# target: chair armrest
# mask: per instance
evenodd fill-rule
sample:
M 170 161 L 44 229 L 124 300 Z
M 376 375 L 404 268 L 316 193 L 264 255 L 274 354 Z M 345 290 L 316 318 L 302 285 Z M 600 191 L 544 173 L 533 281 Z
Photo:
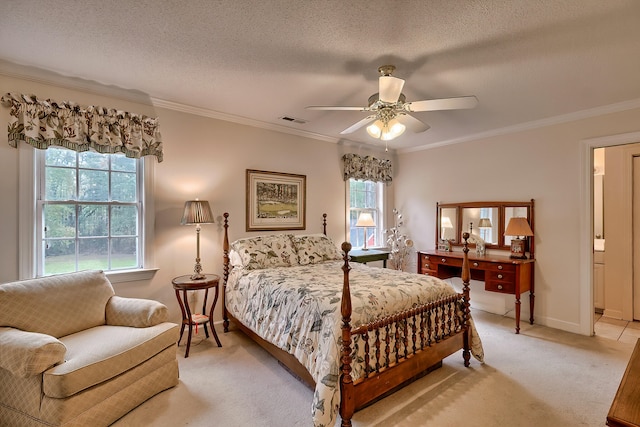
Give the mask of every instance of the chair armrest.
M 116 326 L 143 327 L 148 327 L 156 325 L 166 321 L 168 317 L 168 308 L 163 304 L 153 300 L 112 296 L 107 303 L 106 308 L 106 324 Z
M 54 337 L 49 335 L 39 333 L 23 331 L 18 329 L 7 327 L 0 327 L 0 366 L 18 377 L 25 377 L 40 374 L 53 366 L 64 362 L 64 358 L 67 349 L 64 344 Z

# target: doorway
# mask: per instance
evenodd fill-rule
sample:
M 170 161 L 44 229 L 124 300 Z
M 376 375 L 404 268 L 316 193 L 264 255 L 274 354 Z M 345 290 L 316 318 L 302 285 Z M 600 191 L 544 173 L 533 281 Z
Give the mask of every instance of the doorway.
M 594 253 L 594 149 L 601 147 L 610 147 L 640 142 L 640 132 L 628 133 L 588 139 L 581 141 L 580 153 L 581 161 L 581 179 L 584 184 L 581 188 L 580 194 L 582 207 L 580 214 L 580 283 L 582 283 L 579 300 L 580 306 L 580 333 L 587 335 L 594 335 L 594 271 L 593 267 Z M 624 299 L 632 304 L 633 288 L 631 280 Z M 631 218 L 631 205 L 626 213 Z M 610 230 L 606 230 L 606 238 L 610 237 Z M 627 266 L 631 265 L 632 257 L 628 261 Z M 627 185 L 632 185 L 630 177 Z M 632 227 L 630 221 L 628 230 Z M 629 173 L 631 173 L 631 166 L 629 166 Z M 634 310 L 631 304 L 630 310 Z
M 640 300 L 640 292 L 633 289 L 640 289 L 640 284 L 634 284 L 634 269 L 640 270 L 640 262 L 636 263 L 633 256 L 634 251 L 640 251 L 640 233 L 631 232 L 640 228 L 640 159 L 635 158 L 640 155 L 640 133 L 634 133 L 583 141 L 589 148 L 589 157 L 587 163 L 591 173 L 589 177 L 589 188 L 590 210 L 588 244 L 588 281 L 582 282 L 591 285 L 585 294 L 589 295 L 590 304 L 585 306 L 589 313 L 592 334 L 595 311 L 600 309 L 605 317 L 629 321 L 640 316 L 640 311 L 634 309 L 634 293 Z M 599 231 L 602 231 L 601 237 L 606 237 L 606 251 L 598 252 L 597 248 Z M 598 212 L 599 196 L 603 202 L 604 221 L 599 225 Z M 599 155 L 602 151 L 601 146 L 604 150 L 604 166 L 600 163 L 602 159 Z M 603 180 L 602 190 L 599 195 L 599 179 Z M 638 221 L 634 221 L 634 212 L 638 214 Z M 634 178 L 637 174 L 637 180 L 634 186 Z M 604 175 L 600 178 L 599 173 Z

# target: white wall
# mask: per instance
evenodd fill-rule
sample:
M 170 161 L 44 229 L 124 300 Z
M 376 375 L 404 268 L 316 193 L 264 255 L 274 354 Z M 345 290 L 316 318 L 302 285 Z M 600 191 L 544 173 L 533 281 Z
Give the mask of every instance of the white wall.
M 101 105 L 159 117 L 164 146 L 164 162 L 155 164 L 155 265 L 160 268 L 152 280 L 114 284 L 118 295 L 156 299 L 168 305 L 175 321 L 179 320 L 179 310 L 171 284 L 172 277 L 191 273 L 195 260 L 195 228 L 180 225 L 184 201 L 198 197 L 209 201 L 218 223 L 201 227 L 201 256 L 205 272 L 222 274 L 222 249 L 223 231 L 221 217 L 224 212 L 230 212 L 230 240 L 259 232 L 245 232 L 246 168 L 306 175 L 307 202 L 306 233 L 322 233 L 322 213 L 328 213 L 328 234 L 337 242 L 345 241 L 345 185 L 342 179 L 342 155 L 347 152 L 376 155 L 381 158 L 389 158 L 383 152 L 374 153 L 353 147 L 266 130 L 105 96 L 0 75 L 0 92 L 32 93 L 43 99 L 71 100 L 83 105 Z M 0 134 L 0 194 L 3 202 L 0 206 L 0 283 L 18 279 L 18 212 L 17 207 L 18 151 L 8 145 L 6 130 Z M 0 125 L 4 130 L 9 118 L 9 108 L 1 107 L 0 112 Z M 221 318 L 220 302 L 215 317 Z
M 396 206 L 403 210 L 409 231 L 418 249 L 433 249 L 435 244 L 436 202 L 535 200 L 535 231 L 536 253 L 535 282 L 535 319 L 539 323 L 574 332 L 585 331 L 581 323 L 581 295 L 589 290 L 590 283 L 581 283 L 580 239 L 581 189 L 586 183 L 581 182 L 581 143 L 584 139 L 637 131 L 640 127 L 640 108 L 597 117 L 427 150 L 400 154 L 396 182 Z M 481 284 L 473 283 L 471 292 L 472 306 L 474 296 L 504 300 L 505 306 L 513 310 L 513 297 L 485 293 Z M 525 293 L 522 300 L 523 319 L 528 319 L 528 297 Z

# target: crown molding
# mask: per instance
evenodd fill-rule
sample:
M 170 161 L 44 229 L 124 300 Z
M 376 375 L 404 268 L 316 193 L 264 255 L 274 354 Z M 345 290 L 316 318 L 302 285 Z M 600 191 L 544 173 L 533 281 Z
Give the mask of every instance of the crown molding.
M 233 115 L 213 110 L 161 99 L 152 97 L 151 102 L 154 107 L 163 108 L 176 111 L 216 119 L 245 125 L 308 138 L 334 143 L 338 143 L 341 139 L 302 130 L 256 120 L 240 116 Z
M 403 149 L 398 149 L 397 153 L 407 153 L 421 151 L 451 145 L 473 141 L 513 133 L 565 123 L 602 115 L 640 108 L 640 99 L 634 99 L 617 103 L 575 112 L 520 124 L 478 133 L 465 137 L 442 141 L 422 146 Z
M 6 76 L 69 89 L 76 90 L 156 107 L 225 121 L 326 142 L 345 144 L 348 140 L 265 122 L 225 113 L 209 109 L 156 98 L 142 92 L 110 85 L 106 85 L 99 82 L 66 76 L 50 71 L 14 63 L 0 59 L 0 74 Z M 513 133 L 565 123 L 606 114 L 624 111 L 640 107 L 640 98 L 543 119 L 478 133 L 463 137 L 431 143 L 423 146 L 407 148 L 393 148 L 388 150 L 399 154 L 421 151 Z
M 5 76 L 58 87 L 66 89 L 77 90 L 93 94 L 151 106 L 216 119 L 293 135 L 337 144 L 342 139 L 275 124 L 268 123 L 239 116 L 232 115 L 208 109 L 152 97 L 142 92 L 110 85 L 106 85 L 99 82 L 64 75 L 34 67 L 22 65 L 0 59 L 0 74 Z

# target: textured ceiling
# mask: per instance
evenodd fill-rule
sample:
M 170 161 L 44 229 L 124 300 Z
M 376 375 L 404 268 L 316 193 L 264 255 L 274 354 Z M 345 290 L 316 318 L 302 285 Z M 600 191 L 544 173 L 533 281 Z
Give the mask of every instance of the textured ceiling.
M 340 140 L 340 132 L 367 115 L 363 112 L 305 110 L 308 105 L 366 105 L 368 97 L 377 91 L 378 66 L 386 64 L 396 65 L 395 76 L 406 80 L 403 92 L 409 101 L 470 95 L 478 97 L 479 107 L 469 110 L 413 113 L 432 128 L 421 134 L 406 133 L 391 143 L 390 148 L 406 149 L 460 141 L 565 117 L 577 117 L 595 111 L 610 111 L 640 105 L 640 0 L 435 1 L 395 1 L 209 0 L 169 1 L 149 0 L 123 1 L 3 0 L 0 4 L 0 71 L 17 64 L 33 71 L 45 70 L 80 81 L 91 81 L 140 93 L 157 101 L 182 104 L 241 121 Z M 380 145 L 362 130 L 347 136 L 347 140 Z M 282 121 L 282 116 L 303 119 L 306 123 Z

